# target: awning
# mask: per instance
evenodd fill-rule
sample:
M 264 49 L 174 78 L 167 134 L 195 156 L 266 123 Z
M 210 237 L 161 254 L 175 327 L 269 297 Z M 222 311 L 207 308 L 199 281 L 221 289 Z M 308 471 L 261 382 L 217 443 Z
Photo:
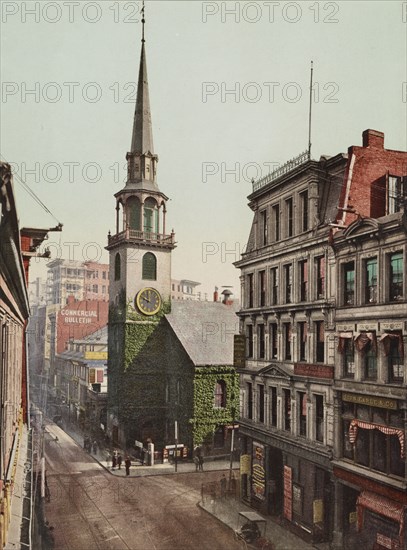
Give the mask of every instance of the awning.
M 400 454 L 401 458 L 405 458 L 405 435 L 403 430 L 395 428 L 391 428 L 383 425 L 366 422 L 355 419 L 353 419 L 350 424 L 349 429 L 349 440 L 351 444 L 354 444 L 356 440 L 358 428 L 370 430 L 376 429 L 387 435 L 395 435 L 398 437 L 400 444 Z
M 342 354 L 344 353 L 345 345 L 345 341 L 353 338 L 353 332 L 341 332 L 339 333 L 338 334 L 339 339 L 338 344 L 338 352 Z
M 383 346 L 385 354 L 387 357 L 390 353 L 391 340 L 392 341 L 397 340 L 398 346 L 397 344 L 398 350 L 398 352 L 401 358 L 405 357 L 404 356 L 404 350 L 403 339 L 401 334 L 389 333 L 385 333 L 379 339 Z
M 372 348 L 376 353 L 377 347 L 376 335 L 375 332 L 361 332 L 359 335 L 355 336 L 355 341 L 356 347 L 358 351 L 362 351 L 366 348 L 369 343 L 371 343 L 372 347 Z
M 401 536 L 404 530 L 404 505 L 393 501 L 388 498 L 369 491 L 362 491 L 357 500 L 358 530 L 360 530 L 363 526 L 363 508 L 367 509 L 375 513 L 388 518 L 400 524 L 399 536 Z

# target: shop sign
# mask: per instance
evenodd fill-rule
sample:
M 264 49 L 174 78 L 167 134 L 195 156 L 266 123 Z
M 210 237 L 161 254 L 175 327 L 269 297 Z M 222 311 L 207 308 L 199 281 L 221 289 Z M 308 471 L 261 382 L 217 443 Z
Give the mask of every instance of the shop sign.
M 356 511 L 349 513 L 349 524 L 353 524 L 357 522 L 357 513 Z
M 342 401 L 352 402 L 358 404 L 394 410 L 397 410 L 397 402 L 396 400 L 357 394 L 347 393 L 342 393 Z
M 87 360 L 107 360 L 108 356 L 108 352 L 106 351 L 94 352 L 96 351 L 89 351 L 85 352 L 84 357 Z
M 265 479 L 265 459 L 264 446 L 258 443 L 253 441 L 252 454 L 252 495 L 256 498 L 260 500 L 265 500 L 265 490 L 266 486 Z
M 322 499 L 318 499 L 313 501 L 313 523 L 315 524 L 322 523 L 323 521 L 323 501 Z
M 382 534 L 378 533 L 377 533 L 376 537 L 376 541 L 377 543 L 385 548 L 387 548 L 390 550 L 392 549 L 392 539 Z
M 250 475 L 251 467 L 251 462 L 250 455 L 246 454 L 240 456 L 240 475 Z
M 246 341 L 246 335 L 234 335 L 234 358 L 233 363 L 236 368 L 245 368 L 245 361 L 246 355 L 245 351 Z
M 292 468 L 288 466 L 284 466 L 284 516 L 287 520 L 292 521 Z
M 303 513 L 303 489 L 300 485 L 293 484 L 292 489 L 292 507 L 293 511 L 296 515 L 301 517 Z
M 294 363 L 294 375 L 305 376 L 309 377 L 320 378 L 333 379 L 334 375 L 334 367 L 325 365 L 310 364 L 302 363 Z

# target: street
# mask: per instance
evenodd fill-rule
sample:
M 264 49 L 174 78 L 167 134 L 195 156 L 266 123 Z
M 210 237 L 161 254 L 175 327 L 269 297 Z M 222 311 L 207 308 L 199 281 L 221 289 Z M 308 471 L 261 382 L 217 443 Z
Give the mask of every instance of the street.
M 172 475 L 137 477 L 133 467 L 129 478 L 114 477 L 80 447 L 60 428 L 53 424 L 47 426 L 45 446 L 47 477 L 51 501 L 45 505 L 46 518 L 54 529 L 55 546 L 57 550 L 123 549 L 140 550 L 149 548 L 166 550 L 171 548 L 230 549 L 241 548 L 235 540 L 233 532 L 197 506 L 200 496 L 201 483 L 219 478 L 219 472 L 210 472 Z

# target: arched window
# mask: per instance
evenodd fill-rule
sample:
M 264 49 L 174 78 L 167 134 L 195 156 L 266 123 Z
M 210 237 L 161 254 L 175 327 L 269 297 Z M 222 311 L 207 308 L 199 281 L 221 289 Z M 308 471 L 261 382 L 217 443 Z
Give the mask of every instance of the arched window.
M 226 384 L 224 380 L 218 380 L 215 385 L 214 392 L 214 407 L 217 408 L 225 408 L 226 406 Z
M 156 201 L 152 198 L 147 198 L 144 203 L 144 232 L 158 233 L 158 212 L 157 205 Z
M 121 258 L 119 253 L 116 253 L 115 259 L 114 274 L 115 281 L 120 280 L 121 276 Z
M 139 200 L 135 197 L 130 197 L 126 203 L 127 211 L 127 220 L 128 225 L 131 230 L 140 230 L 141 220 L 141 204 Z
M 156 280 L 157 276 L 157 261 L 155 255 L 149 252 L 143 256 L 142 263 L 142 278 L 145 280 Z

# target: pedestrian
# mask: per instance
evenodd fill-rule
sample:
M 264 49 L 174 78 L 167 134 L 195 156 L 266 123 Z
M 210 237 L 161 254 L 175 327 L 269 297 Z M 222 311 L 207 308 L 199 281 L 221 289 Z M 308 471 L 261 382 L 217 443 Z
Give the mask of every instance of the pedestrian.
M 117 459 L 118 469 L 121 469 L 122 460 L 122 456 L 120 453 L 117 455 Z
M 117 463 L 117 455 L 115 450 L 112 457 L 112 469 L 113 471 L 116 467 Z
M 203 471 L 203 469 L 204 459 L 202 455 L 200 455 L 198 456 L 199 464 L 199 470 L 202 471 Z
M 125 464 L 126 476 L 129 476 L 130 474 L 131 461 L 129 456 L 127 455 L 126 454 L 125 460 Z
M 141 455 L 141 464 L 143 467 L 145 462 L 145 458 L 146 456 L 148 451 L 146 450 L 148 449 L 142 448 Z
M 112 460 L 110 452 L 107 452 L 106 459 L 107 467 L 109 468 L 110 466 L 111 458 Z
M 97 446 L 97 442 L 95 439 L 93 442 L 93 453 L 96 454 L 97 452 L 98 444 Z
M 196 472 L 198 472 L 199 466 L 199 460 L 198 456 L 195 456 L 193 459 L 194 462 L 196 467 Z
M 224 473 L 220 481 L 221 494 L 221 498 L 226 498 L 226 491 L 227 481 Z

